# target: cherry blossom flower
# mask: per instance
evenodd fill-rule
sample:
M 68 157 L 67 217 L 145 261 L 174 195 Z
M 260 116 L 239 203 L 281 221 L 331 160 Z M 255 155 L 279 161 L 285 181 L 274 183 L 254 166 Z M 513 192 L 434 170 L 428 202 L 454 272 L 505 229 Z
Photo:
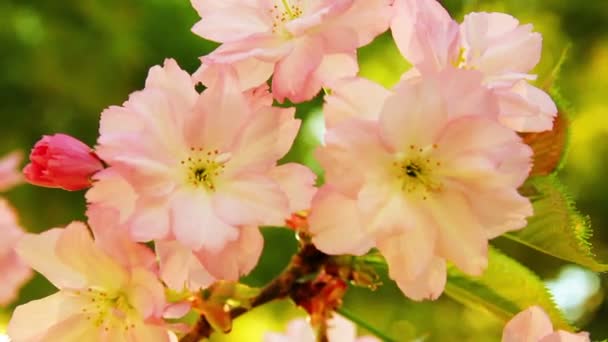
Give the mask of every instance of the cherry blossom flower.
M 214 260 L 204 265 L 216 278 L 234 278 L 251 268 L 251 262 L 257 261 L 263 242 L 256 227 L 263 225 L 281 225 L 291 212 L 308 208 L 314 189 L 314 174 L 302 165 L 288 163 L 277 167 L 277 162 L 290 148 L 301 123 L 293 117 L 294 108 L 272 108 L 272 97 L 267 96 L 263 88 L 243 93 L 228 68 L 215 85 L 198 94 L 191 77 L 172 60 L 167 60 L 164 66 L 151 68 L 144 90 L 134 93 L 122 107 L 111 107 L 102 113 L 98 153 L 110 166 L 99 178 L 87 196 L 91 205 L 111 206 L 120 210 L 119 219 L 135 241 L 179 241 L 171 247 L 186 247 L 201 260 Z
M 58 134 L 51 136 L 45 136 L 39 141 L 35 145 L 30 154 L 30 163 L 24 169 L 25 178 L 29 182 L 35 185 L 54 188 L 61 188 L 72 191 L 84 189 L 90 187 L 92 175 L 103 168 L 103 165 L 92 149 L 82 142 L 70 136 L 63 134 Z
M 0 198 L 0 307 L 12 302 L 17 297 L 19 288 L 30 278 L 32 274 L 31 270 L 19 257 L 14 248 L 23 234 L 22 228 L 18 226 L 16 214 L 13 209 L 6 200 Z
M 133 258 L 126 257 L 143 253 L 146 249 L 134 243 L 100 243 L 94 241 L 83 223 L 75 222 L 62 229 L 52 229 L 38 235 L 27 235 L 20 241 L 17 251 L 24 260 L 59 288 L 59 292 L 45 298 L 33 301 L 17 307 L 8 326 L 8 336 L 16 342 L 53 341 L 169 341 L 169 333 L 161 325 L 161 319 L 165 306 L 164 290 L 155 273 L 142 260 L 149 260 L 149 254 Z M 122 240 L 119 236 L 113 236 L 113 242 Z
M 552 122 L 557 113 L 557 109 L 553 101 L 544 91 L 528 84 L 537 77 L 528 73 L 539 63 L 541 53 L 542 39 L 540 34 L 532 31 L 532 25 L 521 25 L 517 19 L 509 15 L 501 13 L 471 13 L 465 16 L 463 23 L 459 25 L 436 0 L 396 0 L 394 5 L 396 13 L 392 21 L 391 28 L 395 41 L 401 52 L 415 67 L 406 77 L 411 77 L 454 65 L 461 68 L 479 70 L 484 74 L 484 85 L 493 90 L 499 101 L 500 119 L 504 125 L 521 132 L 537 132 L 552 129 Z
M 576 334 L 560 330 L 554 332 L 552 324 L 547 314 L 539 306 L 533 306 L 519 313 L 508 322 L 503 331 L 502 342 L 590 342 L 588 333 L 584 332 Z
M 375 94 L 381 98 L 369 99 L 374 103 L 382 103 L 379 110 L 348 99 L 356 98 L 362 88 L 350 85 L 333 91 L 327 103 L 343 103 L 328 112 L 331 122 L 325 137 L 325 145 L 318 150 L 316 156 L 325 170 L 326 183 L 314 197 L 309 221 L 314 244 L 328 254 L 362 254 L 375 246 L 383 253 L 389 266 L 389 273 L 406 295 L 414 299 L 435 298 L 442 292 L 446 279 L 445 259 L 449 260 L 468 274 L 479 275 L 487 266 L 487 241 L 505 232 L 522 228 L 532 213 L 531 203 L 517 192 L 530 170 L 532 152 L 513 131 L 496 122 L 497 106 L 489 90 L 482 86 L 482 76 L 479 72 L 452 68 L 430 77 L 405 80 L 387 95 L 384 91 L 368 92 L 368 97 Z
M 372 336 L 357 337 L 355 325 L 340 315 L 334 314 L 332 318 L 328 321 L 328 342 L 379 342 L 379 340 Z M 313 342 L 317 341 L 314 330 L 306 319 L 296 319 L 291 321 L 288 325 L 286 334 L 274 333 L 266 333 L 263 342 Z
M 198 74 L 203 83 L 215 77 L 214 64 L 231 64 L 236 68 L 244 89 L 256 86 L 264 82 L 274 73 L 272 83 L 274 97 L 282 103 L 286 97 L 294 102 L 302 102 L 313 98 L 327 82 L 345 76 L 354 76 L 357 72 L 356 49 L 367 44 L 388 28 L 392 12 L 391 5 L 393 0 L 368 0 L 364 1 L 348 0 L 232 0 L 219 2 L 215 0 L 192 0 L 193 5 L 203 19 L 193 27 L 193 32 L 207 39 L 223 43 L 217 50 L 202 58 L 203 65 Z
M 22 152 L 15 151 L 0 159 L 0 191 L 6 191 L 18 184 L 22 182 L 22 174 L 18 170 L 19 165 L 22 160 Z

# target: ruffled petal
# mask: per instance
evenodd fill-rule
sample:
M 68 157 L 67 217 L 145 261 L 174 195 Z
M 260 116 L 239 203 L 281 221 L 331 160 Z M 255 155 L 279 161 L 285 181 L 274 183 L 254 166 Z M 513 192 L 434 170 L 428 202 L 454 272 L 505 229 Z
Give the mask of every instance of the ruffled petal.
M 324 97 L 325 103 L 323 109 L 327 128 L 331 128 L 348 119 L 354 117 L 372 120 L 377 120 L 384 103 L 390 94 L 390 91 L 376 83 L 362 78 L 346 78 L 332 84 L 330 94 Z
M 207 194 L 196 189 L 183 189 L 173 195 L 171 199 L 171 224 L 176 240 L 193 250 L 198 250 L 202 248 L 214 251 L 220 251 L 230 241 L 235 240 L 238 236 L 238 229 L 220 219 L 214 211 L 211 201 L 211 197 Z
M 312 198 L 316 192 L 316 188 L 314 187 L 316 176 L 309 168 L 303 165 L 294 163 L 288 163 L 273 168 L 270 175 L 273 180 L 278 183 L 283 192 L 286 194 L 289 200 L 289 209 L 290 213 L 294 213 L 298 211 L 309 209 Z
M 161 278 L 169 288 L 177 291 L 181 291 L 185 289 L 192 291 L 196 291 L 202 288 L 206 288 L 214 282 L 215 278 L 205 269 L 194 255 L 190 248 L 185 247 L 176 241 L 156 241 L 155 244 L 160 264 L 160 270 Z
M 357 206 L 356 200 L 349 198 L 328 186 L 323 186 L 313 198 L 311 212 L 308 218 L 310 228 L 315 246 L 324 252 L 332 255 L 347 254 L 361 255 L 367 252 L 374 244 L 374 238 L 366 234 L 361 224 L 362 223 Z
M 203 249 L 195 253 L 196 256 L 204 267 L 216 278 L 225 280 L 236 281 L 242 276 L 248 274 L 257 264 L 263 250 L 264 240 L 257 226 L 249 226 L 240 228 L 238 238 L 228 243 L 221 251 L 217 252 L 210 251 Z

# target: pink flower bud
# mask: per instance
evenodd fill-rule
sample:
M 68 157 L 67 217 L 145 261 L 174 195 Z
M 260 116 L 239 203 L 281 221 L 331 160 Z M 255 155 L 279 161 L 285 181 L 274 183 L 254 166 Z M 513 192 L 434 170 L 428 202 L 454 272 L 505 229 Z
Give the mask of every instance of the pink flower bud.
M 92 150 L 91 148 L 82 142 L 70 136 L 63 134 L 57 134 L 52 136 L 45 136 L 39 141 L 35 145 L 30 154 L 30 163 L 24 169 L 25 178 L 29 183 L 43 187 L 60 188 L 71 191 L 80 190 L 91 186 L 91 176 L 95 173 L 103 168 L 101 161 Z

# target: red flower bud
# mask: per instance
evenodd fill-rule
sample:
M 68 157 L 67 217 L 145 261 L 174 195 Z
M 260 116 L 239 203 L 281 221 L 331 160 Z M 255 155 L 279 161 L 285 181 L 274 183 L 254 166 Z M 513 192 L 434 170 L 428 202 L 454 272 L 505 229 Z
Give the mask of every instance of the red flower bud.
M 35 145 L 30 154 L 30 163 L 23 170 L 26 180 L 32 184 L 45 187 L 57 188 L 61 188 L 72 191 L 84 189 L 90 187 L 91 183 L 91 176 L 103 168 L 103 164 L 90 147 L 78 140 L 70 136 L 63 134 L 57 134 L 52 136 L 45 136 L 39 141 Z

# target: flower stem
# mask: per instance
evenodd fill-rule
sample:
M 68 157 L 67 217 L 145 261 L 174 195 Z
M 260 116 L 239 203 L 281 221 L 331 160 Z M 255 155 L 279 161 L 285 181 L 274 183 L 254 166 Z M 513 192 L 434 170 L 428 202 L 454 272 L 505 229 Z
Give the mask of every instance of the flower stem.
M 337 309 L 336 308 L 336 312 L 348 319 L 359 326 L 371 333 L 385 342 L 397 342 L 395 340 L 376 328 L 372 326 L 355 315 L 347 309 L 342 307 Z

